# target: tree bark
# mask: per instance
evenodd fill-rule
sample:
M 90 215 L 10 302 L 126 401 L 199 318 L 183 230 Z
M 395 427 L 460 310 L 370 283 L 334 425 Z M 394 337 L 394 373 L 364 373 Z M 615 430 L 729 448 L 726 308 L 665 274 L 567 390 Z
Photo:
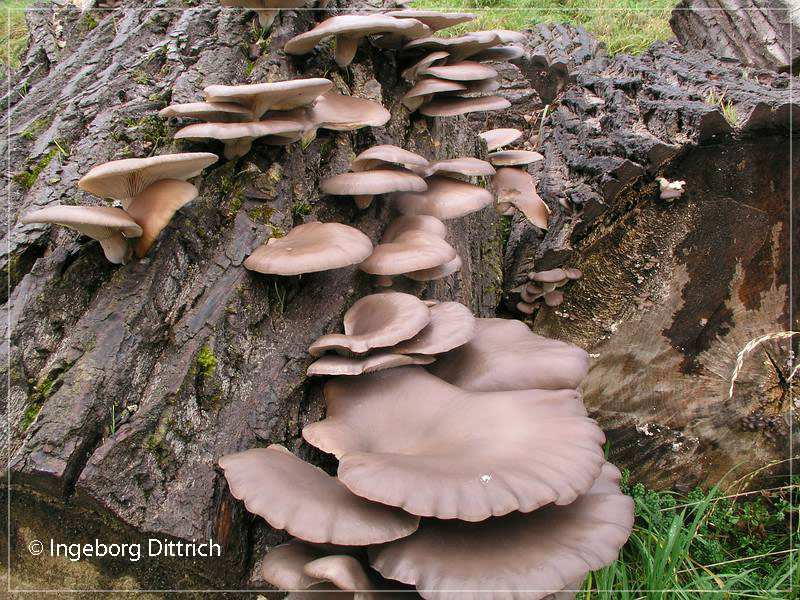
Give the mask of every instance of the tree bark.
M 186 4 L 152 0 L 133 8 L 82 13 L 68 3 L 53 4 L 30 13 L 31 47 L 6 99 L 10 106 L 11 195 L 5 199 L 10 219 L 2 263 L 11 282 L 7 304 L 11 344 L 2 349 L 10 385 L 9 424 L 12 495 L 12 587 L 49 587 L 238 588 L 249 575 L 255 531 L 267 531 L 227 494 L 215 461 L 223 454 L 270 443 L 284 443 L 320 463 L 322 458 L 301 445 L 301 426 L 321 417 L 320 383 L 306 379 L 307 347 L 319 335 L 339 330 L 343 313 L 355 300 L 373 290 L 369 277 L 353 268 L 289 278 L 267 277 L 245 271 L 241 261 L 274 232 L 310 220 L 347 222 L 377 240 L 392 216 L 384 200 L 361 212 L 347 198 L 320 198 L 319 179 L 347 170 L 352 155 L 376 143 L 394 143 L 434 158 L 479 155 L 478 136 L 459 117 L 434 121 L 409 116 L 403 105 L 395 53 L 362 44 L 351 68 L 335 69 L 329 49 L 289 60 L 281 50 L 286 39 L 311 28 L 325 13 L 282 10 L 267 37 L 260 39 L 252 11 L 221 9 L 215 0 Z M 97 243 L 60 227 L 21 226 L 17 220 L 24 211 L 58 203 L 101 203 L 75 186 L 90 167 L 110 160 L 210 147 L 172 143 L 172 130 L 155 113 L 170 102 L 197 101 L 206 85 L 328 76 L 340 91 L 380 101 L 393 113 L 387 127 L 348 133 L 323 132 L 308 146 L 271 147 L 255 143 L 253 151 L 239 161 L 219 161 L 199 178 L 200 197 L 179 212 L 145 259 L 120 267 L 107 263 Z M 493 315 L 501 290 L 498 221 L 489 210 L 449 224 L 449 238 L 465 262 L 460 274 L 430 285 L 404 284 L 421 297 L 460 300 L 480 315 Z M 64 559 L 32 558 L 25 548 L 31 538 L 70 542 L 156 538 L 215 540 L 224 546 L 222 559 L 89 560 L 64 569 Z
M 800 65 L 800 7 L 791 0 L 683 0 L 673 11 L 670 21 L 671 26 L 679 41 L 687 48 L 708 51 L 720 59 L 735 59 L 745 65 L 782 71 L 791 70 L 796 73 Z

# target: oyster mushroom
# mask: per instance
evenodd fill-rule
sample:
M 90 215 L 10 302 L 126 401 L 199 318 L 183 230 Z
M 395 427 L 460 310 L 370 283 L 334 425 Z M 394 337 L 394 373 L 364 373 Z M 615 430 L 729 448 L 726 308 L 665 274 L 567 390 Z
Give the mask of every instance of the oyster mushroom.
M 432 31 L 436 31 L 474 20 L 477 15 L 469 13 L 443 12 L 427 10 L 404 9 L 385 12 L 384 15 L 397 18 L 411 18 L 421 22 L 425 25 Z
M 338 131 L 350 131 L 368 126 L 379 127 L 387 123 L 391 116 L 388 110 L 378 103 L 367 99 L 344 95 L 334 92 L 327 92 L 321 96 L 309 110 L 309 118 L 315 127 Z
M 485 97 L 464 98 L 452 97 L 440 97 L 422 106 L 418 111 L 425 116 L 438 117 L 456 116 L 475 112 L 480 112 L 506 109 L 512 105 L 507 99 L 497 96 L 487 96 Z
M 510 600 L 539 600 L 565 589 L 577 589 L 587 573 L 611 564 L 630 535 L 634 520 L 634 506 L 631 498 L 622 494 L 619 488 L 620 472 L 605 462 L 599 477 L 587 491 L 571 504 L 564 506 L 551 505 L 529 514 L 518 513 L 473 524 L 456 521 L 428 521 L 415 533 L 408 537 L 370 550 L 370 560 L 373 567 L 385 577 L 416 586 L 423 597 L 450 600 L 464 599 L 462 590 L 470 590 L 474 597 L 491 597 L 496 590 L 509 590 L 503 595 Z
M 241 7 L 251 9 L 256 12 L 260 26 L 265 29 L 270 28 L 280 9 L 284 9 L 297 8 L 305 6 L 307 0 L 221 0 L 222 6 L 235 7 Z
M 486 142 L 488 151 L 493 151 L 510 144 L 521 138 L 523 134 L 520 130 L 513 128 L 499 128 L 486 131 L 479 134 L 479 136 Z
M 369 15 L 344 15 L 331 17 L 310 30 L 291 39 L 283 46 L 286 54 L 299 55 L 310 53 L 321 41 L 330 37 L 335 37 L 334 59 L 340 67 L 346 67 L 352 62 L 361 39 L 373 34 L 398 34 L 407 39 L 413 39 L 427 35 L 431 30 L 419 21 L 409 18 L 398 18 L 377 14 Z
M 421 516 L 476 521 L 517 511 L 530 512 L 548 504 L 567 505 L 589 489 L 602 468 L 604 435 L 594 421 L 588 418 L 577 390 L 532 390 L 484 393 L 468 392 L 447 383 L 419 367 L 400 367 L 350 379 L 333 378 L 324 386 L 327 418 L 303 428 L 303 436 L 310 444 L 339 458 L 338 478 L 356 495 Z
M 430 323 L 415 336 L 393 347 L 391 351 L 402 354 L 433 355 L 442 354 L 465 344 L 476 334 L 476 321 L 471 311 L 465 306 L 457 302 L 442 302 L 430 307 L 431 319 Z
M 386 169 L 375 169 L 375 170 L 352 172 L 340 174 L 326 179 L 321 182 L 321 189 L 325 194 L 352 196 L 358 208 L 364 209 L 370 206 L 374 195 L 411 191 L 422 192 L 429 188 L 427 183 L 419 176 L 407 171 Z
M 496 46 L 481 51 L 471 56 L 472 60 L 479 61 L 510 61 L 522 57 L 525 53 L 522 47 L 514 45 L 510 45 L 508 46 Z
M 669 202 L 681 197 L 685 191 L 684 188 L 686 182 L 683 180 L 670 181 L 662 177 L 658 177 L 657 180 L 659 184 L 660 195 L 660 199 Z
M 363 354 L 375 348 L 388 348 L 413 337 L 431 321 L 430 309 L 423 301 L 410 294 L 390 292 L 367 295 L 359 300 L 345 313 L 343 320 L 344 334 L 330 334 L 322 336 L 307 349 L 312 356 L 318 357 L 329 350 L 344 355 Z
M 472 61 L 462 61 L 462 62 L 440 65 L 431 66 L 421 72 L 421 75 L 427 75 L 441 79 L 461 82 L 482 80 L 495 78 L 499 75 L 496 70 L 487 65 Z
M 243 263 L 246 269 L 260 273 L 289 276 L 340 268 L 359 263 L 371 254 L 373 248 L 371 240 L 358 229 L 339 223 L 328 223 L 312 222 L 295 227 L 284 237 L 271 239 L 248 256 Z
M 426 365 L 434 362 L 435 357 L 424 355 L 402 354 L 391 351 L 381 352 L 362 357 L 351 357 L 332 355 L 325 355 L 313 362 L 307 369 L 307 375 L 312 376 L 330 375 L 335 376 L 355 376 L 379 371 L 396 367 L 412 365 Z
M 382 243 L 387 243 L 393 241 L 398 237 L 403 234 L 413 231 L 428 233 L 443 239 L 446 237 L 447 229 L 444 223 L 440 220 L 434 217 L 427 215 L 411 215 L 394 218 L 385 230 L 381 239 Z
M 460 270 L 463 264 L 461 257 L 457 255 L 454 259 L 436 267 L 420 270 L 405 274 L 406 277 L 415 281 L 423 282 L 441 279 L 450 275 Z
M 559 268 L 536 272 L 529 274 L 529 278 L 531 281 L 539 283 L 542 287 L 545 293 L 552 291 L 557 287 L 564 284 L 569 279 L 566 271 L 560 268 Z
M 144 257 L 160 233 L 170 223 L 176 211 L 197 197 L 197 190 L 195 186 L 185 181 L 172 179 L 165 179 L 156 182 L 147 187 L 134 198 L 128 207 L 127 212 L 142 229 L 142 234 L 135 243 L 134 249 L 138 257 Z
M 362 152 L 351 161 L 351 170 L 355 172 L 374 170 L 385 165 L 397 165 L 409 169 L 425 169 L 429 164 L 428 160 L 417 154 L 393 145 L 375 145 Z
M 455 250 L 441 237 L 422 231 L 407 231 L 397 236 L 390 241 L 379 244 L 368 258 L 363 261 L 359 267 L 362 271 L 375 275 L 381 276 L 380 285 L 391 285 L 391 277 L 412 273 L 425 269 L 429 269 L 443 265 L 455 259 L 457 255 Z
M 236 85 L 215 85 L 207 86 L 203 91 L 206 102 L 212 103 L 217 102 L 238 104 L 250 110 L 253 120 L 258 120 L 268 111 L 285 111 L 312 104 L 318 98 L 326 92 L 330 90 L 333 84 L 330 80 L 322 78 L 310 78 L 276 82 Z
M 159 116 L 166 118 L 188 118 L 216 122 L 242 122 L 252 120 L 253 116 L 250 110 L 238 104 L 226 102 L 195 102 L 193 103 L 173 104 L 159 111 Z
M 313 543 L 358 546 L 387 542 L 408 535 L 418 528 L 419 519 L 398 509 L 369 502 L 351 493 L 336 477 L 332 477 L 320 469 L 298 458 L 281 445 L 272 445 L 266 448 L 257 448 L 223 456 L 219 460 L 232 495 L 243 502 L 247 510 L 264 518 L 272 527 L 285 530 L 299 539 Z
M 542 229 L 548 229 L 548 224 L 550 209 L 537 193 L 534 180 L 526 170 L 504 167 L 498 169 L 492 180 L 492 184 L 500 212 L 507 205 L 512 205 L 523 213 L 530 222 Z
M 407 215 L 431 215 L 443 220 L 458 218 L 479 210 L 493 203 L 493 194 L 485 189 L 469 183 L 440 175 L 434 175 L 426 179 L 427 190 L 423 192 L 412 192 L 402 193 L 395 196 L 395 205 L 400 213 Z
M 526 150 L 508 150 L 492 152 L 488 155 L 489 162 L 495 166 L 516 166 L 525 165 L 540 161 L 544 158 L 540 153 Z
M 98 241 L 107 259 L 114 264 L 125 264 L 131 251 L 127 239 L 142 236 L 142 228 L 124 211 L 118 208 L 89 206 L 75 206 L 59 205 L 45 208 L 24 214 L 19 221 L 24 224 L 47 223 L 57 224 L 71 228 Z
M 448 52 L 450 62 L 458 62 L 502 43 L 501 36 L 494 32 L 485 31 L 483 32 L 472 32 L 458 37 L 443 37 L 435 36 L 421 37 L 410 41 L 403 47 L 404 51 L 424 50 L 431 51 Z
M 421 72 L 433 65 L 442 63 L 448 59 L 450 53 L 443 51 L 436 51 L 430 53 L 409 67 L 402 71 L 401 75 L 407 82 L 414 83 L 419 79 Z
M 270 120 L 242 123 L 199 123 L 186 126 L 174 134 L 175 139 L 197 140 L 214 139 L 222 141 L 224 145 L 224 155 L 227 159 L 232 160 L 243 156 L 249 152 L 255 139 L 267 136 L 300 136 L 305 128 L 304 123 L 291 119 L 270 119 Z
M 577 388 L 588 372 L 588 356 L 585 351 L 573 345 L 536 335 L 521 321 L 505 319 L 477 319 L 477 330 L 475 336 L 466 344 L 447 353 L 429 368 L 434 375 L 464 390 L 488 392 L 533 389 L 556 389 Z
M 463 176 L 467 177 L 476 176 L 491 176 L 495 174 L 495 170 L 490 163 L 473 157 L 462 157 L 458 158 L 436 161 L 430 164 L 425 173 L 426 178 L 436 174 L 449 177 L 454 177 Z
M 466 84 L 456 81 L 451 81 L 430 77 L 426 77 L 416 82 L 409 91 L 405 93 L 401 101 L 410 111 L 416 110 L 421 106 L 432 99 L 435 93 L 454 91 L 464 91 L 468 89 Z
M 187 180 L 200 174 L 202 170 L 217 161 L 218 157 L 211 153 L 201 152 L 159 155 L 147 158 L 138 158 L 118 160 L 95 166 L 79 180 L 78 187 L 96 196 L 121 201 L 124 208 L 128 208 L 133 198 L 153 183 L 164 179 Z

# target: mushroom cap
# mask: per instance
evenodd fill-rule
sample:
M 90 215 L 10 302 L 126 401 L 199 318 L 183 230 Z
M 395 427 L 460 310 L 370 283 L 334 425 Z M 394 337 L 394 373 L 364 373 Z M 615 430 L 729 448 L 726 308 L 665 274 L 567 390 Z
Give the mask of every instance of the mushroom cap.
M 535 335 L 523 322 L 506 319 L 477 319 L 477 332 L 470 342 L 448 353 L 429 368 L 432 373 L 446 381 L 465 390 L 490 392 L 538 388 L 547 389 L 577 388 L 588 371 L 588 354 L 577 346 Z
M 431 317 L 430 323 L 414 337 L 395 346 L 391 351 L 403 354 L 436 355 L 449 351 L 466 343 L 475 335 L 476 329 L 475 318 L 469 308 L 458 302 L 442 302 L 430 307 Z
M 135 248 L 137 256 L 144 257 L 160 233 L 171 221 L 176 211 L 197 197 L 197 190 L 195 186 L 183 180 L 165 179 L 155 182 L 146 188 L 132 200 L 127 210 L 128 214 L 142 227 L 142 234 L 137 241 Z
M 486 49 L 474 54 L 471 58 L 477 61 L 510 61 L 524 56 L 525 52 L 522 47 L 514 45 L 508 46 L 497 46 Z
M 527 171 L 515 168 L 504 167 L 498 169 L 496 174 L 492 179 L 492 185 L 494 189 L 497 202 L 511 204 L 524 213 L 528 220 L 541 229 L 547 229 L 550 212 L 549 208 L 537 193 L 534 180 Z
M 529 512 L 550 503 L 568 504 L 590 488 L 602 469 L 604 435 L 595 422 L 588 418 L 577 390 L 525 390 L 510 392 L 477 393 L 465 391 L 445 382 L 420 367 L 401 367 L 345 380 L 337 378 L 328 381 L 324 388 L 327 418 L 303 428 L 303 437 L 312 445 L 339 458 L 338 478 L 355 494 L 383 504 L 401 507 L 411 514 L 448 519 L 479 521 L 514 511 Z
M 423 75 L 428 75 L 442 79 L 463 82 L 490 79 L 497 77 L 498 73 L 495 69 L 489 66 L 478 62 L 470 61 L 463 61 L 452 64 L 431 66 L 420 73 Z
M 546 305 L 552 307 L 558 306 L 563 302 L 564 298 L 563 292 L 559 290 L 554 290 L 547 292 L 544 296 L 544 300 Z
M 409 42 L 402 48 L 407 51 L 418 50 L 445 51 L 449 53 L 449 60 L 452 62 L 464 59 L 502 43 L 499 34 L 492 32 L 485 31 L 481 32 L 472 32 L 458 37 L 447 37 L 431 36 L 418 38 Z
M 413 18 L 430 28 L 431 32 L 471 21 L 477 18 L 475 14 L 468 13 L 442 12 L 431 10 L 423 10 L 406 9 L 402 10 L 396 10 L 383 13 L 387 16 L 398 18 Z
M 380 33 L 398 33 L 411 40 L 428 34 L 430 30 L 426 25 L 412 18 L 396 18 L 379 14 L 369 15 L 341 15 L 332 17 L 320 23 L 311 30 L 294 37 L 284 45 L 284 50 L 287 54 L 298 55 L 309 53 L 324 39 L 333 36 L 344 35 L 357 38 Z
M 579 279 L 583 277 L 583 272 L 577 268 L 563 267 L 562 269 L 567 277 L 567 278 L 571 280 L 575 280 Z
M 441 279 L 459 271 L 463 263 L 461 257 L 457 255 L 450 261 L 439 266 L 427 269 L 424 269 L 404 274 L 407 278 L 421 282 Z
M 528 278 L 532 281 L 547 283 L 558 283 L 568 278 L 565 270 L 558 268 L 548 270 L 530 273 Z
M 426 176 L 437 174 L 448 176 L 456 175 L 469 176 L 490 176 L 495 174 L 495 170 L 490 163 L 474 157 L 462 157 L 432 162 L 426 171 Z
M 501 44 L 520 43 L 524 42 L 526 39 L 525 34 L 519 31 L 499 29 L 492 30 L 488 30 L 484 33 L 492 34 L 499 38 Z
M 308 105 L 331 88 L 333 84 L 330 80 L 322 78 L 310 78 L 277 82 L 237 85 L 212 85 L 204 88 L 204 97 L 207 102 L 223 102 L 239 104 L 250 110 L 254 119 L 258 119 L 269 110 L 289 110 L 299 107 Z
M 312 222 L 295 227 L 284 237 L 271 239 L 268 243 L 257 248 L 243 263 L 247 269 L 265 274 L 286 275 L 296 275 L 344 267 L 359 263 L 371 254 L 373 248 L 371 240 L 364 234 L 355 228 L 339 223 L 328 223 Z
M 239 122 L 252 120 L 253 116 L 250 110 L 238 104 L 221 102 L 196 102 L 194 103 L 173 104 L 159 111 L 159 116 L 166 118 L 178 117 L 199 119 L 201 120 L 219 122 Z
M 120 233 L 125 237 L 134 238 L 142 236 L 142 227 L 128 214 L 119 208 L 92 206 L 57 205 L 26 213 L 21 217 L 20 222 L 24 224 L 45 223 L 51 223 L 69 227 L 97 240 L 102 241 Z
M 473 112 L 489 111 L 494 110 L 504 110 L 512 105 L 507 99 L 497 96 L 487 96 L 485 97 L 466 98 L 450 97 L 442 97 L 434 99 L 433 101 L 422 106 L 419 111 L 425 116 L 439 117 L 456 116 Z
M 373 589 L 372 582 L 359 561 L 355 557 L 347 555 L 332 555 L 319 558 L 306 564 L 304 568 L 305 574 L 323 581 L 330 582 L 337 590 L 353 592 L 362 592 Z
M 332 195 L 374 195 L 405 191 L 425 191 L 428 187 L 425 181 L 417 175 L 406 171 L 386 169 L 376 169 L 374 170 L 343 173 L 326 179 L 321 182 L 321 189 L 324 193 Z
M 430 66 L 434 64 L 443 62 L 450 56 L 448 52 L 442 51 L 436 51 L 428 54 L 418 61 L 402 71 L 401 76 L 406 80 L 410 82 L 416 81 L 420 75 L 420 73 Z
M 486 142 L 488 151 L 493 151 L 501 147 L 505 146 L 514 142 L 522 137 L 523 132 L 515 128 L 499 128 L 486 131 L 479 134 L 479 136 Z
M 430 322 L 431 317 L 430 310 L 424 302 L 411 294 L 395 292 L 386 292 L 368 295 L 356 301 L 343 317 L 344 334 L 331 334 L 322 336 L 309 347 L 309 353 L 313 356 L 317 357 L 330 350 L 347 354 L 362 354 L 374 348 L 385 348 L 393 346 L 414 336 Z
M 451 91 L 460 91 L 467 90 L 467 86 L 457 81 L 453 81 L 432 77 L 427 77 L 419 80 L 403 95 L 403 103 L 411 110 L 415 110 L 426 96 L 437 93 Z
M 391 242 L 379 244 L 368 258 L 363 261 L 359 267 L 362 271 L 375 275 L 386 275 L 391 276 L 409 273 L 442 265 L 456 258 L 456 251 L 441 237 L 420 231 L 408 231 L 394 238 Z
M 385 164 L 394 164 L 406 167 L 412 166 L 423 167 L 427 167 L 429 163 L 427 159 L 417 154 L 393 145 L 376 145 L 365 150 L 358 155 L 351 163 L 351 170 L 355 172 L 372 170 L 377 166 Z
M 309 545 L 297 539 L 293 539 L 287 543 L 278 546 L 269 551 L 262 560 L 260 566 L 260 573 L 264 580 L 281 590 L 294 589 L 306 589 L 321 582 L 322 579 L 305 574 L 304 568 L 307 564 L 327 554 L 323 549 Z
M 510 166 L 527 165 L 544 159 L 544 157 L 538 152 L 523 150 L 507 150 L 501 151 L 491 152 L 488 156 L 490 162 L 496 166 Z
M 388 243 L 393 241 L 403 234 L 414 231 L 427 233 L 444 239 L 447 233 L 447 229 L 444 223 L 435 217 L 427 215 L 410 215 L 395 218 L 385 230 L 381 239 L 381 243 Z
M 215 154 L 203 152 L 159 155 L 147 158 L 122 159 L 95 166 L 79 180 L 78 187 L 96 196 L 123 201 L 134 197 L 151 184 L 162 179 L 177 179 L 186 180 L 200 174 L 204 168 L 216 162 L 218 158 Z
M 272 445 L 266 448 L 257 448 L 224 456 L 219 461 L 232 495 L 243 502 L 247 510 L 264 518 L 273 528 L 285 530 L 297 538 L 314 543 L 327 543 L 346 546 L 359 546 L 385 542 L 409 535 L 418 528 L 418 519 L 402 511 L 370 502 L 353 494 L 335 477 L 330 476 L 322 470 L 300 459 L 280 445 Z
M 501 87 L 498 78 L 489 78 L 487 79 L 471 81 L 466 83 L 467 89 L 462 91 L 452 93 L 453 96 L 465 98 L 473 97 L 473 94 L 479 94 L 497 91 Z
M 388 110 L 376 101 L 345 95 L 334 92 L 329 92 L 322 95 L 313 106 L 307 109 L 308 119 L 317 127 L 337 131 L 349 131 L 369 126 L 380 127 L 387 123 L 391 116 Z
M 299 134 L 303 132 L 305 126 L 302 122 L 292 119 L 270 119 L 270 120 L 242 123 L 197 123 L 186 126 L 175 133 L 174 138 L 191 140 L 216 139 L 224 142 L 234 140 L 247 139 L 251 140 L 270 135 L 291 134 Z
M 409 537 L 370 550 L 371 565 L 385 577 L 415 585 L 423 597 L 447 600 L 464 600 L 463 590 L 470 590 L 469 598 L 492 598 L 494 590 L 510 590 L 502 596 L 511 600 L 540 600 L 569 587 L 576 588 L 575 582 L 583 580 L 587 572 L 605 567 L 613 562 L 632 531 L 634 519 L 633 500 L 619 490 L 620 472 L 606 462 L 599 477 L 589 491 L 567 506 L 549 506 L 529 514 L 514 514 L 476 524 L 453 521 L 429 521 Z
M 481 209 L 493 202 L 493 196 L 491 192 L 478 186 L 452 178 L 435 175 L 426 179 L 428 188 L 426 192 L 416 193 L 412 192 L 399 194 L 395 197 L 395 205 L 401 214 L 410 215 L 431 215 L 443 220 L 461 217 Z M 448 260 L 455 258 L 451 256 Z
M 436 357 L 425 355 L 401 354 L 390 351 L 388 352 L 380 352 L 362 357 L 352 357 L 333 355 L 325 355 L 313 362 L 307 369 L 307 375 L 312 376 L 330 375 L 335 376 L 355 376 L 379 371 L 396 367 L 412 365 L 425 365 L 433 363 Z

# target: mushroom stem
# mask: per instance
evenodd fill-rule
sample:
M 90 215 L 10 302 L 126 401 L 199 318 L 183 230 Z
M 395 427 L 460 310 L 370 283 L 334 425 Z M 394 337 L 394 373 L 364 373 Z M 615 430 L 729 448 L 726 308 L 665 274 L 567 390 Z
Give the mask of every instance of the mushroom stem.
M 279 11 L 276 9 L 261 9 L 256 11 L 257 13 L 259 23 L 262 29 L 269 29 L 272 25 Z
M 131 259 L 131 247 L 126 238 L 122 236 L 120 232 L 116 232 L 109 237 L 99 241 L 106 257 L 109 261 L 115 264 L 126 264 Z
M 241 157 L 248 153 L 252 146 L 252 139 L 236 139 L 225 143 L 224 152 L 225 159 L 232 160 Z
M 363 210 L 368 208 L 371 204 L 374 196 L 372 195 L 354 195 L 354 201 L 357 207 Z
M 393 284 L 393 278 L 389 276 L 382 276 L 384 275 L 376 277 L 375 284 L 381 287 L 391 287 Z
M 352 61 L 356 53 L 360 39 L 360 37 L 341 35 L 337 35 L 335 38 L 335 47 L 334 54 L 335 62 L 342 68 L 347 67 Z

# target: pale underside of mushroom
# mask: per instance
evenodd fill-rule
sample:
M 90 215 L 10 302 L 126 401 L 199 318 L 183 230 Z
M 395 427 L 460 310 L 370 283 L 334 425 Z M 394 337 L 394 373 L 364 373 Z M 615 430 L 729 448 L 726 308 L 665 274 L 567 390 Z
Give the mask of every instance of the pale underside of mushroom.
M 45 223 L 57 224 L 71 228 L 98 241 L 101 245 L 107 259 L 114 264 L 124 264 L 130 257 L 130 247 L 127 238 L 135 238 L 142 235 L 142 229 L 124 210 L 108 207 L 58 205 L 27 213 L 19 221 L 24 224 Z
M 186 180 L 200 174 L 203 169 L 216 162 L 218 158 L 215 154 L 203 152 L 160 155 L 147 158 L 123 159 L 102 164 L 94 167 L 78 181 L 79 188 L 99 197 L 122 201 L 123 207 L 127 208 L 129 201 L 152 183 L 164 179 L 175 179 Z
M 492 184 L 498 204 L 502 209 L 502 204 L 510 204 L 522 212 L 531 223 L 542 229 L 547 229 L 550 212 L 549 208 L 536 191 L 535 181 L 529 173 L 521 169 L 504 167 L 498 169 L 492 180 Z
M 397 194 L 394 198 L 395 205 L 399 212 L 406 215 L 431 215 L 443 220 L 458 218 L 479 210 L 491 204 L 494 198 L 491 192 L 478 186 L 462 181 L 438 175 L 434 175 L 426 179 L 428 189 L 424 192 L 413 192 Z
M 439 266 L 427 269 L 423 269 L 404 274 L 406 277 L 415 281 L 426 282 L 441 279 L 450 275 L 460 270 L 463 263 L 461 257 L 457 255 L 450 261 Z
M 358 155 L 351 162 L 351 170 L 355 172 L 373 170 L 384 165 L 397 165 L 408 169 L 415 168 L 426 168 L 429 164 L 428 160 L 417 154 L 393 145 L 377 145 L 369 148 Z
M 221 102 L 237 104 L 246 108 L 251 111 L 254 120 L 258 120 L 268 111 L 285 111 L 310 105 L 319 97 L 330 90 L 333 84 L 330 80 L 323 78 L 309 78 L 265 83 L 234 85 L 212 85 L 204 88 L 204 97 L 207 102 Z
M 288 276 L 340 268 L 360 263 L 372 253 L 373 248 L 371 240 L 364 234 L 355 228 L 339 223 L 326 223 L 312 222 L 294 227 L 284 238 L 271 238 L 268 243 L 257 248 L 243 263 L 247 269 L 261 273 Z
M 243 156 L 249 152 L 254 140 L 267 136 L 294 136 L 302 134 L 305 128 L 304 123 L 291 119 L 271 119 L 262 121 L 243 123 L 200 123 L 189 125 L 181 129 L 174 135 L 174 139 L 200 140 L 215 139 L 223 142 L 225 147 L 224 154 L 227 159 L 231 160 Z
M 353 357 L 334 355 L 325 355 L 313 362 L 307 369 L 307 375 L 312 376 L 355 376 L 408 365 L 428 365 L 435 361 L 435 357 L 426 355 L 409 353 L 405 354 L 397 353 L 393 351 L 379 352 L 361 357 Z
M 452 386 L 419 367 L 402 367 L 344 380 L 335 377 L 324 386 L 327 418 L 304 428 L 303 435 L 307 442 L 339 458 L 338 478 L 356 495 L 421 516 L 477 521 L 515 511 L 530 512 L 550 503 L 569 504 L 590 488 L 602 469 L 604 435 L 595 422 L 588 418 L 577 390 L 528 390 L 509 392 L 473 393 Z
M 479 136 L 487 143 L 487 150 L 491 152 L 514 142 L 521 138 L 523 134 L 522 131 L 515 128 L 499 128 L 486 131 L 479 134 Z
M 522 57 L 525 53 L 522 47 L 514 45 L 510 45 L 508 46 L 497 46 L 486 49 L 474 54 L 471 58 L 476 61 L 510 61 Z
M 427 77 L 417 81 L 413 87 L 404 95 L 401 101 L 409 110 L 413 111 L 417 109 L 432 98 L 435 93 L 455 91 L 465 91 L 468 89 L 467 85 L 458 81 L 453 81 L 431 77 Z
M 136 242 L 134 249 L 138 258 L 145 256 L 162 230 L 168 225 L 177 211 L 197 197 L 197 190 L 195 186 L 183 180 L 165 179 L 153 183 L 133 198 L 127 210 L 128 214 L 141 226 L 143 232 Z
M 518 166 L 525 165 L 540 161 L 544 158 L 540 153 L 532 151 L 522 150 L 507 150 L 493 152 L 488 155 L 489 162 L 495 166 Z
M 387 348 L 413 337 L 431 321 L 430 309 L 424 302 L 411 294 L 388 292 L 377 294 L 371 294 L 360 299 L 346 312 L 343 320 L 344 334 L 330 334 L 322 336 L 309 347 L 309 353 L 317 358 L 326 352 L 331 351 L 344 355 L 362 354 L 376 348 Z
M 358 207 L 362 209 L 369 207 L 375 195 L 409 191 L 424 191 L 428 189 L 426 181 L 417 175 L 408 171 L 391 169 L 375 169 L 373 170 L 343 173 L 326 179 L 321 182 L 321 189 L 325 194 L 353 196 Z
M 166 118 L 187 118 L 217 122 L 242 122 L 254 119 L 250 110 L 238 104 L 226 102 L 195 102 L 193 103 L 173 104 L 159 111 L 159 116 Z
M 442 51 L 435 51 L 428 54 L 415 63 L 403 70 L 401 75 L 407 82 L 414 83 L 419 79 L 422 71 L 435 64 L 440 64 L 447 60 L 450 55 L 448 52 Z
M 351 493 L 336 477 L 332 477 L 317 467 L 301 460 L 279 444 L 265 448 L 257 448 L 224 456 L 218 460 L 223 470 L 232 495 L 243 502 L 248 511 L 265 519 L 272 527 L 285 530 L 299 539 L 314 543 L 359 546 L 385 542 L 406 536 L 417 529 L 419 519 L 402 511 L 370 502 Z
M 537 388 L 548 389 L 577 388 L 588 372 L 588 356 L 585 351 L 573 345 L 535 335 L 523 322 L 507 319 L 477 319 L 477 332 L 470 342 L 442 356 L 429 370 L 442 379 L 465 390 L 480 391 L 501 391 Z
M 567 506 L 549 506 L 528 514 L 517 513 L 475 524 L 452 521 L 428 521 L 412 536 L 370 550 L 371 565 L 385 577 L 416 586 L 423 597 L 447 600 L 479 600 L 495 598 L 498 590 L 504 590 L 503 597 L 512 600 L 540 600 L 566 589 L 576 591 L 587 573 L 612 564 L 633 528 L 634 510 L 632 499 L 622 494 L 619 488 L 620 472 L 606 462 L 599 477 L 588 492 Z
M 411 18 L 398 18 L 377 14 L 369 15 L 342 15 L 329 18 L 312 29 L 293 38 L 284 44 L 284 50 L 287 54 L 300 55 L 309 53 L 322 41 L 330 37 L 335 37 L 334 59 L 339 67 L 346 67 L 352 62 L 361 39 L 370 35 L 381 34 L 396 34 L 410 40 L 430 34 L 430 29 L 421 22 Z
M 485 96 L 472 98 L 442 97 L 436 98 L 419 109 L 420 113 L 426 116 L 439 117 L 457 116 L 474 112 L 481 112 L 497 110 L 503 110 L 511 106 L 511 103 L 506 99 L 499 96 Z
M 473 32 L 457 37 L 445 37 L 431 36 L 418 38 L 409 42 L 402 48 L 406 51 L 419 50 L 436 51 L 448 51 L 450 62 L 458 62 L 502 43 L 500 36 L 492 32 Z
M 470 309 L 458 302 L 442 302 L 430 307 L 431 317 L 430 323 L 414 337 L 395 346 L 391 351 L 403 354 L 437 355 L 447 352 L 468 342 L 475 335 L 476 329 L 475 319 Z

